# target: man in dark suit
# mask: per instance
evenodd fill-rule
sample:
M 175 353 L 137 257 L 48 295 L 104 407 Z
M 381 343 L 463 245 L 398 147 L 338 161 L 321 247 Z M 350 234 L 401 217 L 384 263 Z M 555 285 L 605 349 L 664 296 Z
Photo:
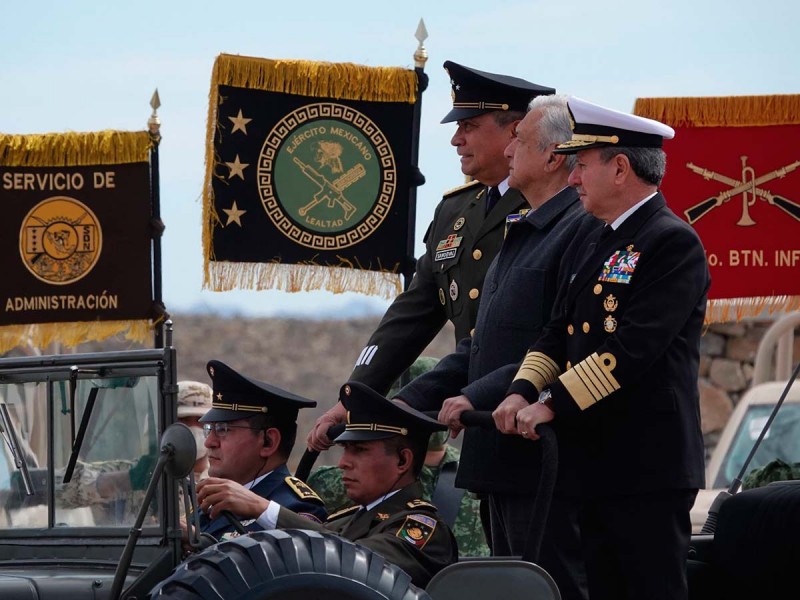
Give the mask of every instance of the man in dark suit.
M 347 495 L 355 505 L 330 516 L 324 525 L 309 521 L 275 500 L 268 501 L 253 494 L 230 497 L 218 494 L 215 485 L 205 486 L 198 497 L 202 508 L 215 515 L 223 509 L 254 518 L 265 528 L 299 528 L 334 533 L 373 550 L 408 573 L 416 586 L 424 587 L 435 573 L 458 559 L 457 544 L 451 531 L 438 515 L 434 506 L 422 499 L 423 490 L 419 480 L 430 433 L 446 429 L 443 425 L 410 408 L 394 403 L 358 382 L 351 382 L 341 387 L 340 398 L 348 414 L 344 432 L 334 440 L 345 447 L 339 463 Z
M 206 367 L 212 380 L 213 394 L 212 408 L 200 419 L 206 435 L 205 445 L 208 451 L 209 477 L 198 483 L 198 494 L 202 498 L 206 486 L 213 486 L 219 498 L 231 498 L 249 494 L 275 499 L 307 518 L 319 522 L 327 517 L 322 500 L 304 483 L 290 474 L 286 465 L 296 437 L 296 421 L 299 409 L 316 406 L 316 402 L 305 399 L 271 385 L 242 375 L 220 361 L 211 360 Z M 224 514 L 216 512 L 212 518 L 206 510 L 200 516 L 201 530 L 219 539 L 234 532 L 236 524 Z M 234 517 L 240 520 L 248 532 L 262 529 L 256 522 L 245 515 L 234 513 Z
M 488 271 L 474 335 L 461 341 L 456 352 L 442 359 L 433 370 L 419 377 L 398 392 L 398 397 L 419 410 L 440 410 L 439 420 L 449 425 L 454 434 L 461 429 L 460 416 L 464 410 L 496 410 L 513 378 L 528 347 L 534 342 L 549 319 L 556 293 L 560 259 L 571 241 L 597 228 L 600 224 L 582 209 L 577 193 L 567 185 L 572 158 L 553 153 L 556 146 L 571 135 L 565 96 L 535 97 L 525 118 L 516 128 L 517 136 L 505 150 L 511 165 L 511 184 L 519 187 L 530 205 L 525 216 L 511 220 L 505 241 Z M 495 429 L 470 428 L 466 431 L 455 485 L 489 496 L 492 553 L 497 556 L 520 555 L 524 553 L 541 471 L 541 454 L 517 436 L 504 435 Z M 567 490 L 562 488 L 553 504 L 539 563 L 554 576 L 564 598 L 586 598 L 577 522 Z
M 516 426 L 507 423 L 505 430 L 531 440 L 537 439 L 536 425 L 551 421 L 559 426 L 560 466 L 577 478 L 580 490 L 579 517 L 591 599 L 678 599 L 687 597 L 686 564 L 691 529 L 689 512 L 699 488 L 704 486 L 704 453 L 697 384 L 700 340 L 710 279 L 704 251 L 696 232 L 669 209 L 658 189 L 666 164 L 661 140 L 673 137 L 674 131 L 662 123 L 606 109 L 572 97 L 568 103 L 574 122 L 572 139 L 556 151 L 577 154 L 577 165 L 569 177 L 585 208 L 607 224 L 586 240 L 576 240 L 564 257 L 566 269 L 553 317 L 540 338 L 530 349 L 511 387 L 508 402 L 532 402 L 516 413 Z
M 451 141 L 460 158 L 462 172 L 473 181 L 444 194 L 425 235 L 426 251 L 418 260 L 414 277 L 408 289 L 395 299 L 357 359 L 350 380 L 361 381 L 383 395 L 423 351 L 449 319 L 455 326 L 455 342 L 470 336 L 476 320 L 485 275 L 503 240 L 507 215 L 516 215 L 527 205 L 522 195 L 508 185 L 509 166 L 503 150 L 512 139 L 515 126 L 524 117 L 528 102 L 535 96 L 553 94 L 556 90 L 514 77 L 484 72 L 449 61 L 443 63 L 452 84 L 453 107 L 441 123 L 455 122 L 458 126 Z M 318 419 L 308 438 L 309 447 L 321 451 L 332 445 L 325 433 L 331 425 L 341 422 L 345 418 L 342 406 L 338 404 Z

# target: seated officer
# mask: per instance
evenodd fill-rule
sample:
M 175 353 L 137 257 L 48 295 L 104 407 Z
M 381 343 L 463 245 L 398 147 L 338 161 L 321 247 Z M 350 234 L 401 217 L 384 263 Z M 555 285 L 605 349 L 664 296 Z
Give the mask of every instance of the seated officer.
M 323 526 L 304 519 L 277 501 L 268 501 L 253 494 L 227 496 L 212 483 L 205 485 L 197 496 L 201 506 L 215 517 L 223 509 L 253 518 L 265 528 L 299 528 L 334 533 L 373 550 L 408 573 L 416 586 L 424 587 L 435 573 L 458 559 L 456 542 L 451 531 L 441 520 L 434 506 L 422 499 L 422 487 L 418 480 L 430 434 L 444 429 L 443 425 L 410 408 L 393 403 L 362 384 L 353 382 L 342 386 L 340 398 L 347 412 L 345 431 L 334 440 L 345 447 L 339 464 L 348 496 L 356 505 L 332 515 Z
M 460 556 L 486 556 L 490 554 L 480 519 L 480 502 L 474 493 L 454 487 L 454 480 L 460 457 L 459 449 L 447 443 L 449 436 L 447 430 L 430 434 L 423 467 L 419 477 L 423 490 L 423 499 L 434 503 L 443 519 L 452 530 L 456 538 Z M 323 500 L 330 513 L 352 505 L 342 480 L 342 471 L 339 467 L 331 465 L 314 468 L 306 481 Z M 411 380 L 432 369 L 438 362 L 437 358 L 422 356 L 417 358 L 409 370 Z M 389 391 L 388 397 L 392 397 L 401 389 L 398 380 Z
M 307 400 L 276 387 L 241 375 L 220 361 L 212 360 L 206 367 L 212 380 L 213 396 L 212 408 L 200 419 L 206 435 L 205 445 L 208 450 L 208 478 L 198 483 L 198 495 L 202 496 L 207 487 L 215 490 L 215 504 L 226 504 L 242 496 L 252 495 L 265 499 L 273 499 L 307 519 L 320 523 L 326 516 L 323 503 L 309 487 L 289 473 L 286 464 L 296 437 L 298 409 L 315 406 L 316 402 Z M 205 509 L 200 517 L 201 530 L 219 539 L 224 535 L 233 533 L 237 525 L 218 510 L 210 512 Z M 255 521 L 234 510 L 234 514 L 249 532 L 262 529 Z M 209 509 L 208 502 L 202 506 Z

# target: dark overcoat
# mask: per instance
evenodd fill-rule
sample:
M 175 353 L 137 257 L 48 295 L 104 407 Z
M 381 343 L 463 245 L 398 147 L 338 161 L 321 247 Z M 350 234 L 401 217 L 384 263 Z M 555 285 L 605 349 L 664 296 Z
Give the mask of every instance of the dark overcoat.
M 563 254 L 574 238 L 582 238 L 601 224 L 584 211 L 576 193 L 572 188 L 566 188 L 540 207 L 509 227 L 508 235 L 487 276 L 474 336 L 461 341 L 456 352 L 442 359 L 435 368 L 401 389 L 398 396 L 419 410 L 438 410 L 446 398 L 465 394 L 476 410 L 494 410 L 504 398 L 528 347 L 536 340 L 549 319 L 558 288 L 558 274 Z M 465 432 L 456 485 L 476 492 L 532 494 L 537 490 L 541 458 L 539 447 L 517 436 L 505 435 L 494 429 L 468 428 Z

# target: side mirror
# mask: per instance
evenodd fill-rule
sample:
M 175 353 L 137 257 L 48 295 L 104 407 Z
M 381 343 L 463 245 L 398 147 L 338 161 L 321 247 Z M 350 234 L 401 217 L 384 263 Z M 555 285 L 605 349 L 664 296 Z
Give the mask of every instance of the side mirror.
M 161 439 L 161 450 L 167 454 L 167 460 L 163 468 L 171 478 L 182 479 L 188 476 L 196 461 L 197 448 L 194 436 L 188 427 L 182 423 L 174 423 L 165 430 Z

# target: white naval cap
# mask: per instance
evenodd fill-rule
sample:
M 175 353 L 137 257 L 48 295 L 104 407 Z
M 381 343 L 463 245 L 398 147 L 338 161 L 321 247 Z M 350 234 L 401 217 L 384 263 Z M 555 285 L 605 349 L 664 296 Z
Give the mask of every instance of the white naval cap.
M 671 139 L 676 134 L 672 128 L 658 121 L 614 110 L 597 105 L 576 97 L 568 97 L 568 105 L 573 133 L 572 139 L 556 146 L 555 153 L 570 154 L 586 149 L 613 145 L 621 147 L 662 147 L 663 139 Z

